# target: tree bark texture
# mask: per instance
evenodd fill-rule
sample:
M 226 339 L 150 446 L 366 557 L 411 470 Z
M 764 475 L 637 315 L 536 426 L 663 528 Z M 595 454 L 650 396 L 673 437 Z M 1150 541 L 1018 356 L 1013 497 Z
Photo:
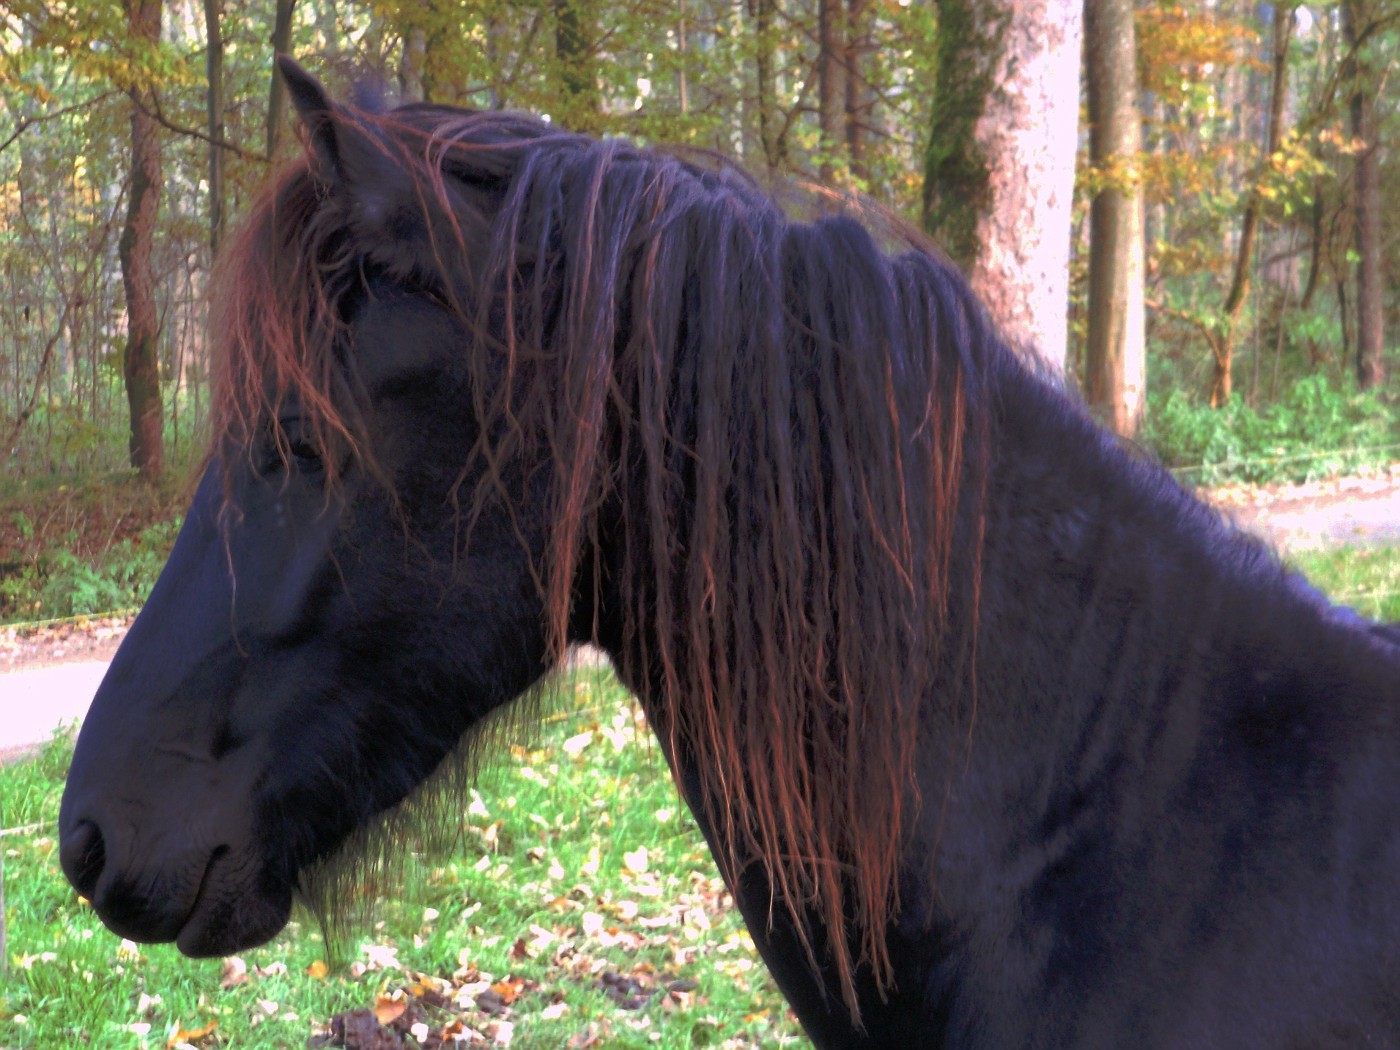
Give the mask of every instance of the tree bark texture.
M 979 252 L 970 273 L 971 282 L 1009 342 L 1024 353 L 1036 353 L 1054 366 L 1063 369 L 1067 338 L 1068 266 L 1077 135 L 1082 33 L 1082 7 L 1072 0 L 1016 0 L 1011 4 L 992 90 L 976 131 L 992 172 L 990 205 L 978 221 Z
M 158 348 L 159 324 L 152 259 L 153 238 L 159 207 L 162 183 L 161 148 L 158 125 L 150 113 L 154 108 L 149 89 L 133 87 L 130 123 L 132 156 L 127 212 L 118 245 L 128 324 L 128 336 L 124 351 L 123 370 L 130 415 L 129 462 L 147 479 L 157 479 L 163 468 L 163 410 L 160 386 Z M 155 43 L 160 39 L 163 0 L 126 0 L 125 8 L 132 37 Z
M 775 50 L 777 45 L 774 29 L 776 0 L 746 0 L 749 17 L 753 21 L 756 50 L 754 60 L 758 134 L 767 169 L 771 172 L 777 170 L 785 160 L 779 135 L 781 124 L 778 103 Z
M 874 48 L 871 33 L 873 14 L 869 0 L 847 0 L 846 15 L 846 34 L 843 64 L 844 70 L 846 145 L 852 175 L 864 180 L 869 174 L 866 152 L 875 103 L 875 96 L 868 79 L 867 63 Z
M 271 74 L 267 120 L 266 152 L 269 158 L 274 158 L 286 115 L 286 102 L 285 87 L 274 65 Z M 290 52 L 292 20 L 297 0 L 276 0 L 274 24 L 271 42 L 274 61 L 277 55 Z
M 1351 78 L 1350 118 L 1352 135 L 1363 144 L 1356 156 L 1353 176 L 1356 292 L 1356 375 L 1361 388 L 1380 386 L 1385 382 L 1382 256 L 1381 245 L 1383 230 L 1379 134 L 1380 126 L 1375 113 L 1375 92 L 1376 74 L 1358 52 L 1370 34 L 1369 23 L 1373 17 L 1361 0 L 1348 0 L 1342 6 L 1347 43 L 1354 50 L 1349 63 Z
M 818 0 L 818 49 L 817 64 L 819 124 L 822 138 L 819 172 L 823 181 L 830 181 L 834 171 L 834 155 L 845 140 L 846 118 L 846 55 L 845 8 L 843 0 Z
M 221 21 L 222 13 L 222 0 L 203 0 L 206 28 L 207 118 L 210 141 L 209 150 L 209 213 L 211 258 L 216 256 L 223 239 L 226 222 L 224 166 L 224 78 L 223 74 L 224 50 Z
M 1136 49 L 1133 0 L 1085 0 L 1085 45 L 1091 163 L 1105 183 L 1091 201 L 1086 378 L 1088 402 L 1117 433 L 1132 438 L 1140 425 L 1145 397 L 1145 346 L 1143 205 L 1138 168 L 1141 145 L 1141 124 L 1137 106 Z
M 592 47 L 594 12 L 586 0 L 555 0 L 556 32 L 556 55 L 565 109 L 560 115 L 561 123 L 573 130 L 591 133 L 600 131 L 601 99 Z
M 987 209 L 991 194 L 989 163 L 976 131 L 991 94 L 1007 18 L 1004 10 L 992 10 L 974 0 L 936 0 L 938 12 L 937 59 L 930 136 L 924 159 L 923 226 L 964 270 L 970 269 L 978 254 L 977 219 Z
M 430 101 L 425 91 L 425 71 L 428 48 L 428 35 L 424 26 L 413 24 L 404 25 L 402 51 L 398 74 L 401 99 L 406 102 Z
M 1262 206 L 1257 188 L 1249 192 L 1242 221 L 1232 280 L 1222 311 L 1223 315 L 1210 342 L 1214 361 L 1210 398 L 1211 407 L 1222 407 L 1229 399 L 1233 389 L 1233 355 L 1239 321 L 1250 291 L 1254 252 Z M 1287 58 L 1294 20 L 1294 4 L 1274 6 L 1271 89 L 1265 152 L 1266 160 L 1280 149 L 1287 87 Z

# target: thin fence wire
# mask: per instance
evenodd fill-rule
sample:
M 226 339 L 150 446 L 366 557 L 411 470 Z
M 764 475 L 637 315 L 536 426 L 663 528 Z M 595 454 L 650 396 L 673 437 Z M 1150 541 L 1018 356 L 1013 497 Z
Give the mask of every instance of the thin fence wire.
M 1373 453 L 1400 452 L 1400 442 L 1373 446 L 1352 446 L 1329 450 L 1240 458 L 1229 458 L 1215 462 L 1183 465 L 1172 465 L 1167 468 L 1175 475 L 1200 473 L 1210 471 L 1227 471 L 1233 468 L 1325 460 Z

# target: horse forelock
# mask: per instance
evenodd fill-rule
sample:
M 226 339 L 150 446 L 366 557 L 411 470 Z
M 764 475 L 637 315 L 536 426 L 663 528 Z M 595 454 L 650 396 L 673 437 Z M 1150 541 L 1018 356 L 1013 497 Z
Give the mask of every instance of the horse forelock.
M 522 118 L 418 106 L 357 118 L 371 125 L 404 183 L 395 236 L 370 228 L 335 201 L 309 159 L 296 164 L 264 194 L 225 261 L 217 372 L 216 433 L 237 445 L 293 398 L 324 438 L 364 450 L 345 407 L 339 298 L 377 257 L 401 278 L 425 279 L 468 326 L 478 444 L 462 451 L 471 507 L 508 496 L 502 466 L 521 457 L 552 471 L 548 561 L 539 583 L 555 655 L 562 655 L 584 553 L 599 575 L 609 548 L 622 568 L 608 579 L 626 619 L 621 664 L 657 731 L 700 777 L 702 806 L 727 849 L 717 858 L 731 880 L 745 863 L 761 864 L 777 900 L 791 912 L 812 964 L 832 965 L 851 1013 L 858 1014 L 854 971 L 863 963 L 883 990 L 893 976 L 884 935 L 898 909 L 902 832 L 919 802 L 913 772 L 926 696 L 969 675 L 980 553 L 989 331 L 958 276 L 918 245 L 892 256 L 849 217 L 794 221 L 742 174 L 611 141 L 595 142 Z M 811 931 L 809 913 L 826 929 L 824 943 Z

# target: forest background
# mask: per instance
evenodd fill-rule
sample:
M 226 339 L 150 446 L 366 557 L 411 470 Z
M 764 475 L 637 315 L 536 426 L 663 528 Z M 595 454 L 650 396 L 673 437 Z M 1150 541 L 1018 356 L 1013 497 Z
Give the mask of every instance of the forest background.
M 1189 483 L 1297 479 L 1389 465 L 1400 441 L 1389 382 L 1400 315 L 1399 87 L 1391 74 L 1400 46 L 1400 0 L 1317 3 L 935 0 L 274 0 L 234 5 L 226 0 L 0 0 L 0 497 L 0 612 L 10 619 L 62 614 L 65 602 L 36 595 L 76 536 L 44 523 L 101 526 L 108 542 L 168 543 L 175 498 L 155 509 L 125 479 L 182 479 L 204 448 L 207 294 L 220 242 L 277 163 L 299 150 L 272 55 L 293 53 L 342 96 L 378 84 L 390 98 L 531 110 L 578 130 L 719 151 L 767 178 L 862 194 L 926 230 L 970 275 L 1014 343 L 1036 346 L 1109 424 L 1142 442 Z M 60 513 L 37 509 L 52 491 L 88 493 Z
M 497 0 L 0 0 L 0 624 L 0 642 L 35 636 L 46 650 L 75 649 L 84 626 L 50 619 L 139 606 L 170 548 L 189 471 L 205 449 L 207 297 L 221 242 L 275 166 L 299 149 L 272 56 L 291 52 L 345 98 L 359 85 L 381 85 L 390 98 L 530 110 L 579 130 L 720 151 L 760 175 L 868 198 L 927 231 L 970 276 L 1011 340 L 1041 354 L 1107 423 L 1143 444 L 1189 484 L 1287 481 L 1394 467 L 1399 441 L 1394 333 L 1400 330 L 1399 0 L 1275 4 L 1224 0 Z M 424 990 L 472 1005 L 440 1030 L 475 1025 L 495 1046 L 511 1043 L 501 1011 L 514 1002 L 522 1046 L 802 1046 L 684 815 L 630 700 L 609 680 L 581 678 L 539 748 L 514 747 L 495 794 L 473 800 L 464 854 L 384 900 L 358 972 L 328 974 L 316 936 L 303 930 L 243 959 L 194 965 L 162 947 L 115 946 L 57 873 L 51 829 L 72 745 L 60 738 L 38 758 L 0 771 L 14 976 L 0 987 L 0 1043 L 38 1046 L 290 1046 L 347 1019 L 419 1028 Z M 1400 620 L 1400 553 L 1363 550 L 1319 554 L 1303 568 L 1330 593 L 1379 619 Z M 556 945 L 578 943 L 564 968 Z

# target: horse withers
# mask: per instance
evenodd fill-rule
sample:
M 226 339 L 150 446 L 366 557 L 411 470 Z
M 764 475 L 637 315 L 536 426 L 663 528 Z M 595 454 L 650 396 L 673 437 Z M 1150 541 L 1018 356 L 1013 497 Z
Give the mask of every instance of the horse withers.
M 954 271 L 889 221 L 786 214 L 744 174 L 720 163 L 573 135 L 527 117 L 418 104 L 382 111 L 332 103 L 315 80 L 288 61 L 283 68 L 309 148 L 262 193 L 217 274 L 213 438 L 208 463 L 170 560 L 105 679 L 80 735 L 60 817 L 63 870 L 113 931 L 139 941 L 173 941 L 190 956 L 227 954 L 276 936 L 293 905 L 424 784 L 487 749 L 479 729 L 529 695 L 575 642 L 601 645 L 639 699 L 773 976 L 818 1047 L 1400 1047 L 1400 651 L 1381 630 L 1336 607 L 1089 420 L 1064 394 L 1009 354 Z

